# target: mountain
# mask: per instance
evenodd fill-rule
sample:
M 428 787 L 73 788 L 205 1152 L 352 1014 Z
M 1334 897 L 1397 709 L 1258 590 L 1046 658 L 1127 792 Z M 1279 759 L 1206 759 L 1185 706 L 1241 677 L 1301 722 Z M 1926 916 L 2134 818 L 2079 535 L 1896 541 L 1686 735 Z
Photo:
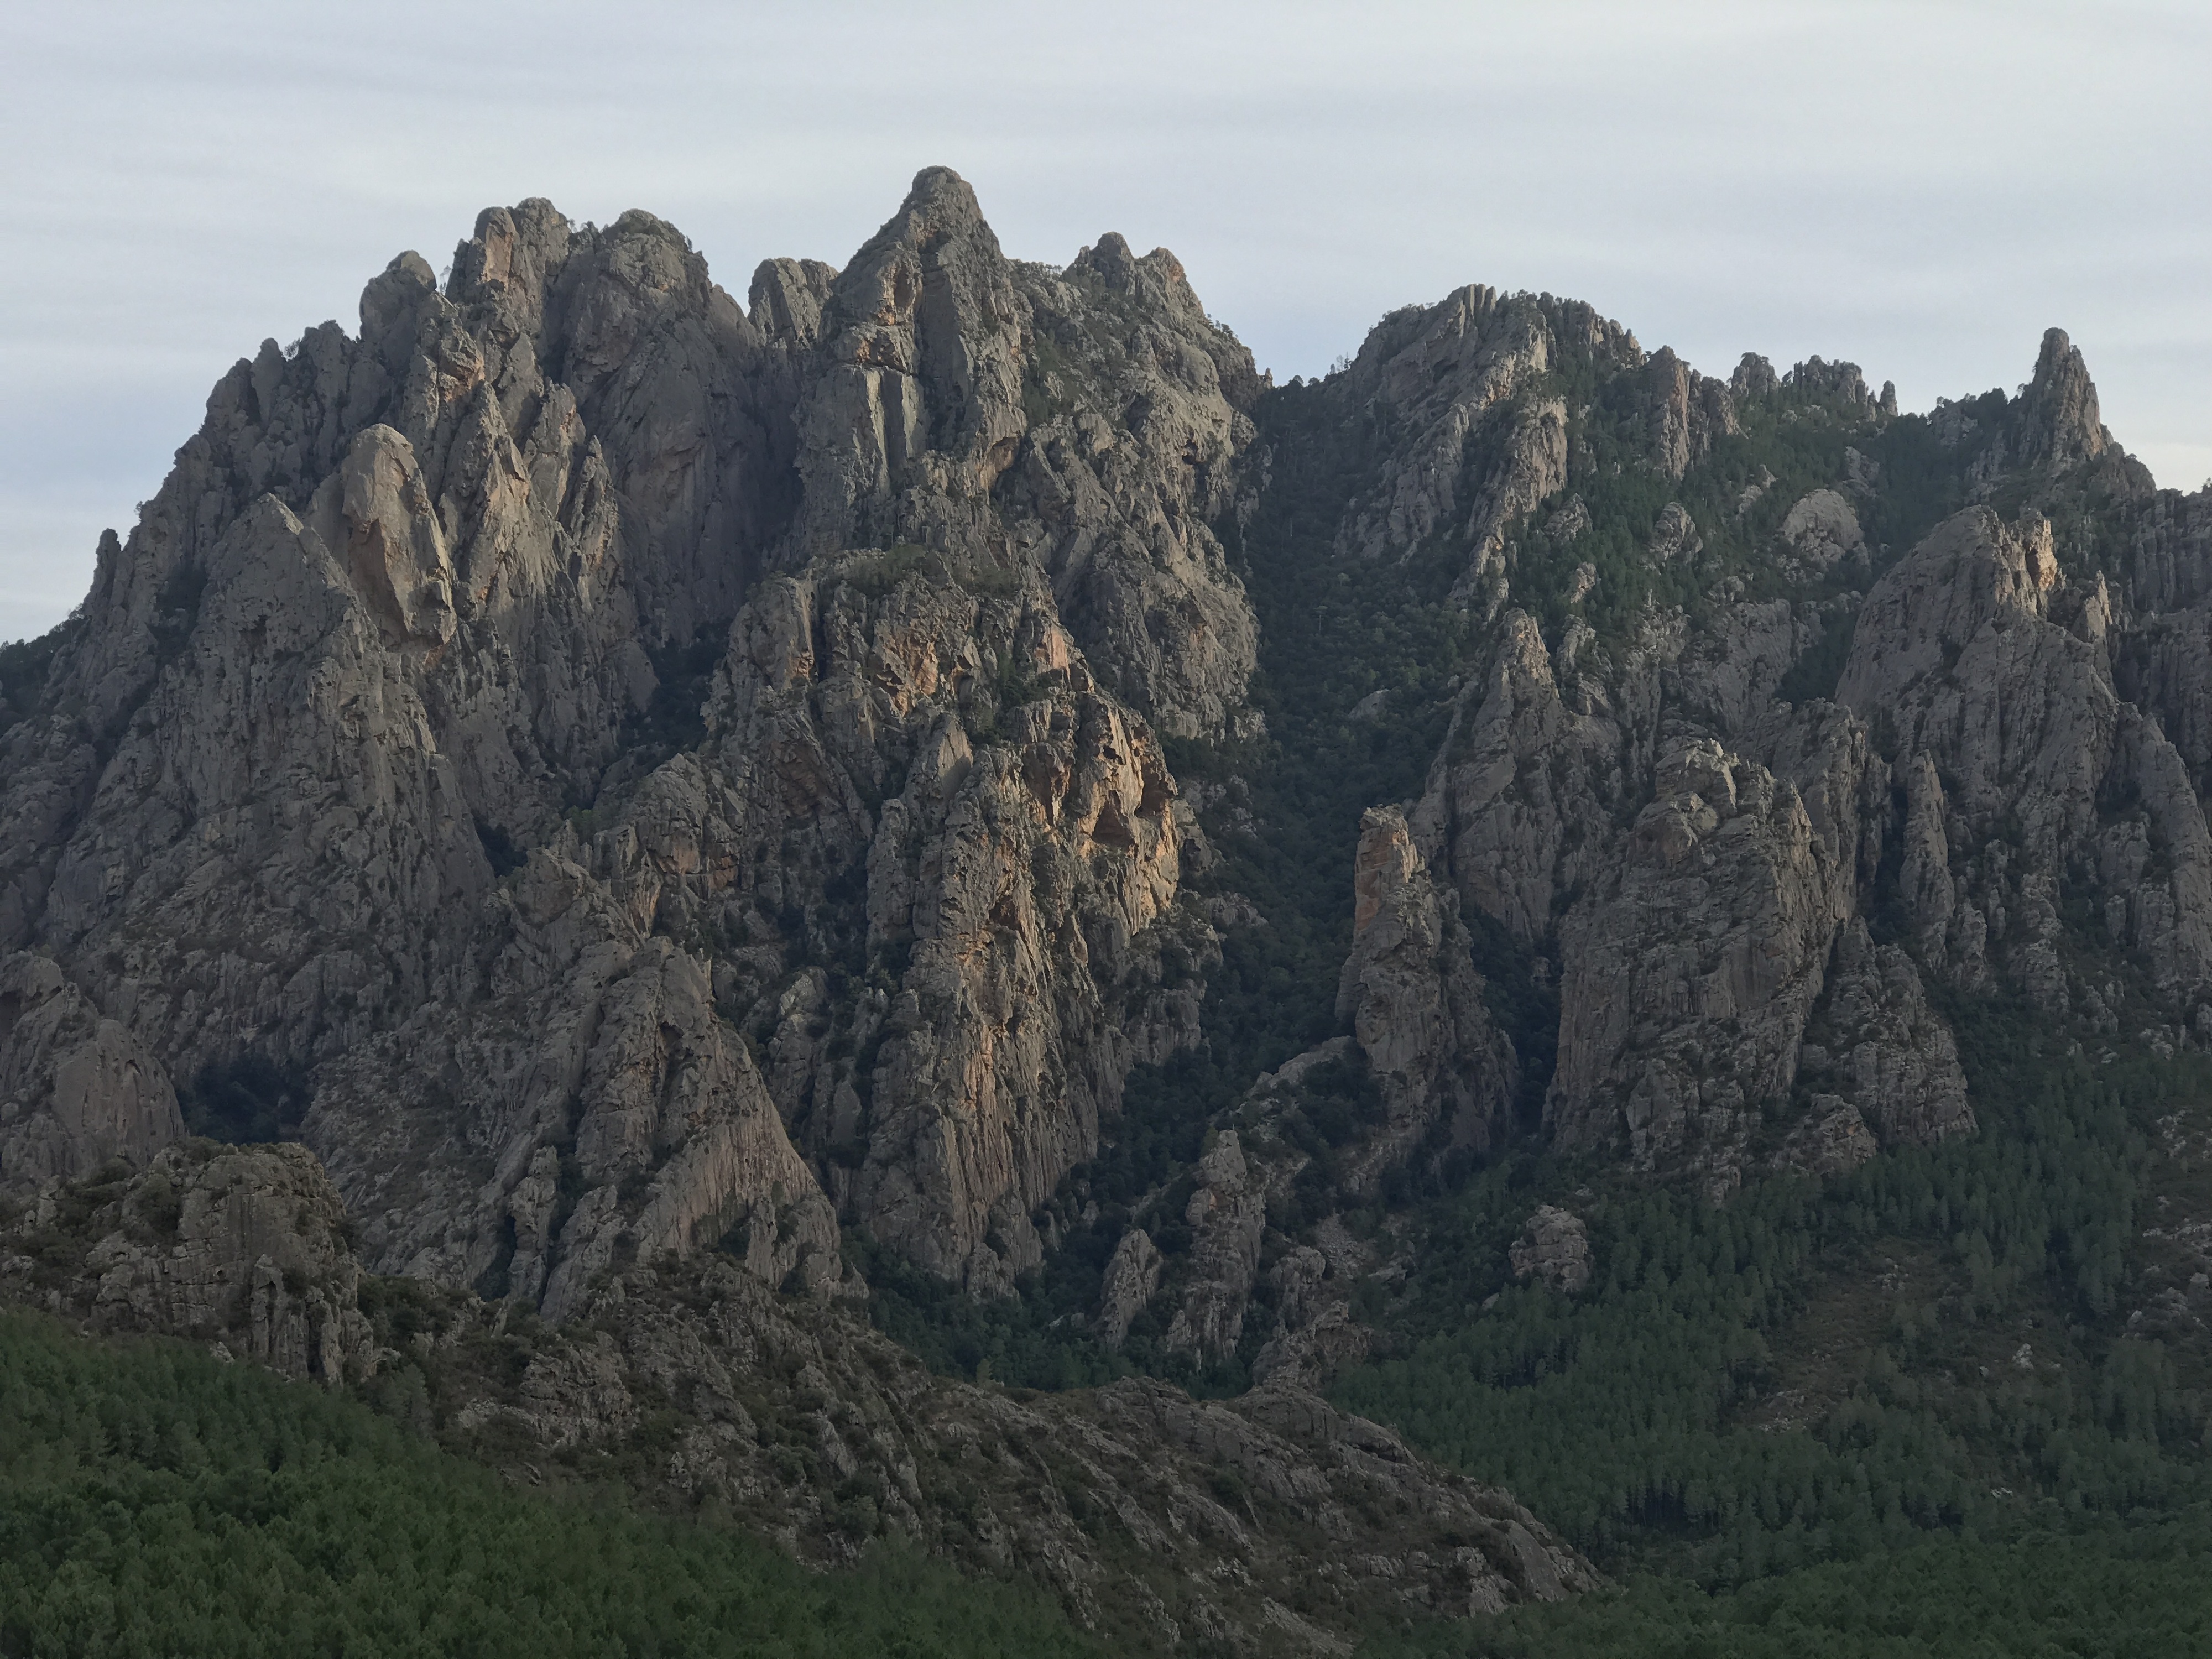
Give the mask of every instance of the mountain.
M 846 267 L 770 259 L 740 307 L 677 230 L 642 212 L 580 230 L 541 200 L 484 212 L 443 286 L 409 252 L 364 289 L 356 334 L 329 323 L 234 367 L 127 540 L 105 537 L 86 604 L 53 635 L 0 652 L 0 1173 L 15 1294 L 108 1328 L 179 1332 L 372 1397 L 495 1463 L 580 1458 L 676 1508 L 721 1505 L 826 1561 L 884 1532 L 1049 1583 L 1079 1622 L 1147 1641 L 1340 1646 L 1368 1619 L 1554 1601 L 1685 1534 L 1745 1547 L 1670 1438 L 1618 1492 L 1577 1473 L 1603 1443 L 1567 1423 L 1537 1463 L 1467 1428 L 1511 1390 L 1603 1375 L 1596 1333 L 1683 1238 L 1733 1285 L 1699 1436 L 1759 1413 L 1809 1446 L 1875 1384 L 1834 1346 L 1786 1388 L 1773 1358 L 1869 1285 L 1881 1240 L 1931 1238 L 1917 1294 L 1987 1335 L 2055 1317 L 2087 1392 L 2158 1370 L 2148 1456 L 2194 1480 L 2212 1201 L 2187 1182 L 2212 984 L 2212 496 L 2161 491 L 2105 430 L 2081 354 L 2053 329 L 2025 386 L 1907 415 L 1850 364 L 1743 362 L 1716 380 L 1577 302 L 1475 288 L 1388 316 L 1328 378 L 1273 386 L 1166 253 L 1103 235 L 1063 269 L 1007 259 L 959 177 L 933 168 Z M 2142 1063 L 2156 1076 L 2078 1119 L 2119 1185 L 2069 1199 L 2048 1127 Z M 2075 1475 L 2041 1486 L 1969 1436 L 1929 1466 L 2081 1508 Z

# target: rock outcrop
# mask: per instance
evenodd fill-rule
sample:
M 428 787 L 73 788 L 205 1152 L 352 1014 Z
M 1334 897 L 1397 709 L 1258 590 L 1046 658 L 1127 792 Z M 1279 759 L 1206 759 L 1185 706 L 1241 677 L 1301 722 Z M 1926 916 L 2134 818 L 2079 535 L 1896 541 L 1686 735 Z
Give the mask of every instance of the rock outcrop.
M 18 951 L 0 961 L 0 1192 L 88 1176 L 115 1158 L 141 1166 L 185 1133 L 176 1095 L 166 1070 L 118 1020 L 103 1017 L 49 958 Z
M 2033 513 L 2012 525 L 1978 507 L 1950 520 L 1874 587 L 1863 608 L 1838 696 L 1894 746 L 1906 780 L 1903 887 L 1924 960 L 1965 988 L 1983 984 L 1995 959 L 2040 1004 L 2057 1012 L 2073 1000 L 2058 948 L 2062 885 L 2081 860 L 2094 860 L 2110 898 L 2104 920 L 2113 943 L 2143 952 L 2160 988 L 2187 1000 L 2212 973 L 2212 843 L 2184 760 L 2154 723 L 2118 697 L 2111 665 L 2112 604 L 2103 579 L 2075 585 L 2060 570 L 2049 521 Z M 2173 852 L 2154 868 L 2147 852 L 2153 841 Z
M 1349 1023 L 1383 1098 L 1387 1121 L 1368 1140 L 1347 1177 L 1354 1189 L 1368 1186 L 1382 1170 L 1407 1163 L 1425 1143 L 1433 1155 L 1460 1149 L 1485 1153 L 1506 1131 L 1517 1079 L 1512 1046 L 1495 1030 L 1486 1006 L 1486 983 L 1473 965 L 1471 938 L 1458 916 L 1459 894 L 1431 881 L 1402 811 L 1389 806 L 1365 814 L 1353 873 L 1356 896 L 1352 949 L 1340 977 L 1336 1014 Z
M 501 893 L 508 933 L 490 969 L 490 997 L 465 1012 L 433 1004 L 330 1066 L 304 1127 L 352 1209 L 367 1218 L 363 1242 L 375 1267 L 539 1302 L 556 1318 L 577 1307 L 590 1278 L 619 1261 L 645 1261 L 734 1240 L 746 1265 L 766 1282 L 830 1290 L 842 1276 L 834 1210 L 792 1143 L 744 1042 L 718 1018 L 704 964 L 667 939 L 651 936 L 579 864 L 541 850 Z
M 12 1218 L 0 1218 L 0 1293 L 76 1317 L 102 1331 L 177 1335 L 214 1344 L 220 1352 L 336 1387 L 372 1377 L 379 1362 L 379 1340 L 359 1304 L 360 1265 L 352 1249 L 352 1223 L 313 1156 L 296 1146 L 228 1148 L 195 1139 L 164 1148 L 136 1176 L 112 1167 L 87 1181 L 52 1183 Z
M 838 1203 L 928 1267 L 996 1291 L 1040 1259 L 1030 1216 L 1072 1165 L 1093 1154 L 1131 1063 L 1163 1059 L 1194 1032 L 1196 986 L 1162 984 L 1164 951 L 1202 957 L 1212 938 L 1205 922 L 1176 908 L 1180 832 L 1170 808 L 1176 791 L 1148 726 L 1097 686 L 1039 586 L 988 598 L 909 574 L 871 594 L 866 565 L 838 575 L 771 583 L 738 619 L 725 680 L 708 709 L 711 735 L 681 793 L 650 780 L 635 811 L 636 872 L 664 918 L 755 944 L 726 961 L 723 1000 L 769 1038 L 780 1106 Z M 786 987 L 784 957 L 768 950 L 796 916 L 807 954 L 866 969 L 871 986 L 848 1008 L 824 1006 L 810 975 Z
M 1407 307 L 1387 317 L 1371 331 L 1355 359 L 1325 386 L 1347 428 L 1369 425 L 1394 435 L 1343 514 L 1335 536 L 1341 557 L 1402 562 L 1425 548 L 1446 547 L 1460 555 L 1463 571 L 1452 592 L 1455 602 L 1482 605 L 1492 615 L 1503 602 L 1513 554 L 1510 533 L 1523 518 L 1555 499 L 1568 483 L 1571 410 L 1553 388 L 1556 376 L 1589 371 L 1603 377 L 1649 367 L 1658 380 L 1681 368 L 1668 352 L 1648 361 L 1631 334 L 1583 305 L 1470 285 L 1431 307 Z M 1698 381 L 1693 411 L 1686 401 L 1672 424 L 1663 413 L 1632 441 L 1656 447 L 1665 466 L 1672 447 L 1702 449 L 1712 417 L 1725 418 L 1726 390 Z M 1679 389 L 1690 399 L 1692 375 Z
M 1488 591 L 1498 614 L 1486 677 L 1468 682 L 1409 829 L 1423 862 L 1522 948 L 1537 990 L 1559 987 L 1559 1049 L 1545 1106 L 1547 1133 L 1561 1147 L 1618 1147 L 1638 1167 L 1724 1193 L 1771 1157 L 1801 1167 L 1843 1168 L 1891 1145 L 1921 1145 L 1974 1127 L 1954 1044 L 1923 981 L 1977 996 L 2008 989 L 2108 1030 L 2118 1000 L 2148 994 L 2179 1030 L 2204 997 L 2211 854 L 2198 790 L 2212 773 L 2199 568 L 2209 556 L 2186 501 L 2156 495 L 2103 432 L 2080 355 L 2054 331 L 2029 386 L 1995 423 L 1959 433 L 1962 490 L 2079 488 L 2087 476 L 2142 526 L 2119 568 L 2065 568 L 2051 521 L 2032 507 L 2011 521 L 1981 506 L 1948 518 L 1884 572 L 1859 515 L 1887 487 L 1869 453 L 1847 447 L 1842 477 L 1781 508 L 1765 471 L 1741 491 L 1738 517 L 1758 511 L 1779 594 L 1752 598 L 1731 580 L 1690 611 L 1651 606 L 1629 632 L 1601 638 L 1579 611 L 1601 579 L 1592 565 L 1571 572 L 1548 625 L 1510 604 L 1510 575 Z M 1698 464 L 1692 379 L 1658 356 L 1622 374 L 1611 441 L 1642 433 L 1652 471 L 1677 477 Z M 1850 365 L 1809 361 L 1783 377 L 1747 359 L 1728 395 L 1799 419 L 1880 425 L 1895 416 Z M 1577 493 L 1561 508 L 1523 513 L 1528 545 L 1559 570 L 1593 532 L 1590 505 Z M 1655 572 L 1704 564 L 1698 526 L 1673 502 L 1656 513 L 1644 552 Z M 2125 951 L 2142 988 L 2082 965 L 2081 949 Z M 1370 345 L 1406 349 L 1411 319 L 1389 324 Z M 1834 666 L 1808 678 L 1816 652 Z
M 1003 1295 L 1043 1260 L 1038 1209 L 1111 1135 L 1127 1073 L 1197 1041 L 1213 929 L 1179 896 L 1196 825 L 1164 763 L 1166 738 L 1245 732 L 1257 623 L 1226 552 L 1289 458 L 1255 451 L 1263 380 L 1168 255 L 1105 234 L 1060 270 L 1008 259 L 958 175 L 933 167 L 847 265 L 770 259 L 739 306 L 674 228 L 643 212 L 580 229 L 540 200 L 482 214 L 444 283 L 404 254 L 363 290 L 356 335 L 328 324 L 235 366 L 128 540 L 112 538 L 42 690 L 0 736 L 0 938 L 27 999 L 1 1049 L 0 1180 L 22 1186 L 155 1152 L 201 1093 L 272 1073 L 314 1101 L 301 1128 L 362 1215 L 374 1263 L 573 1310 L 596 1276 L 727 1243 L 765 1282 L 834 1292 L 848 1226 L 979 1295 Z M 2075 891 L 2185 1024 L 2212 969 L 2212 850 L 2197 790 L 2212 769 L 2203 513 L 2154 491 L 2105 433 L 2081 356 L 2054 330 L 2021 398 L 1935 422 L 1968 492 L 2090 476 L 2136 514 L 2109 577 L 2066 562 L 2045 520 L 1970 507 L 1879 577 L 1865 527 L 1887 488 L 1874 438 L 1896 414 L 1850 363 L 1744 362 L 1724 386 L 1576 303 L 1472 287 L 1384 319 L 1345 369 L 1298 394 L 1358 468 L 1328 536 L 1348 579 L 1438 557 L 1486 644 L 1419 803 L 1369 823 L 1340 1007 L 1384 1108 L 1337 1179 L 1360 1192 L 1426 1149 L 1482 1152 L 1507 1131 L 1520 1060 L 1493 1024 L 1473 935 L 1492 927 L 1560 1013 L 1549 1134 L 1728 1188 L 1769 1114 L 1854 1111 L 1875 1144 L 1923 1139 L 1972 1123 L 1920 976 L 1975 994 L 2000 980 L 2095 1019 L 2118 992 L 2069 967 L 2059 942 Z M 1759 419 L 1847 428 L 1837 476 L 1783 505 L 1771 470 L 1691 489 L 1739 446 Z M 1726 573 L 1735 526 L 1755 526 L 1780 592 Z M 1681 599 L 1619 620 L 1622 556 Z M 1794 671 L 1850 634 L 1833 705 Z M 1611 479 L 1654 480 L 1624 541 Z M 1385 690 L 1358 705 L 1379 726 L 1411 710 Z
M 1835 489 L 1811 490 L 1791 507 L 1782 523 L 1779 534 L 1792 559 L 1793 573 L 1803 580 L 1863 574 L 1870 558 L 1858 516 L 1850 501 Z
M 1348 1280 L 1324 1251 L 1309 1244 L 1286 1249 L 1267 1275 L 1274 1296 L 1277 1328 L 1253 1358 L 1252 1373 L 1255 1383 L 1284 1382 L 1319 1389 L 1344 1369 L 1368 1357 L 1375 1333 L 1353 1317 Z
M 1268 1172 L 1247 1162 L 1237 1131 L 1224 1129 L 1200 1158 L 1197 1183 L 1182 1218 L 1193 1232 L 1191 1279 L 1165 1339 L 1170 1350 L 1188 1353 L 1204 1363 L 1220 1363 L 1237 1350 L 1260 1263 L 1262 1241 L 1267 1224 Z
M 1136 1316 L 1146 1310 L 1158 1286 L 1163 1259 L 1149 1234 L 1141 1227 L 1130 1229 L 1117 1243 L 1103 1277 L 1100 1309 L 1096 1328 L 1101 1341 L 1115 1349 L 1122 1345 Z
M 1545 1110 L 1553 1139 L 1567 1147 L 1623 1144 L 1636 1168 L 1694 1171 L 1711 1190 L 1726 1191 L 1741 1179 L 1741 1149 L 1767 1107 L 1786 1099 L 1794 1083 L 1799 1041 L 1820 990 L 1832 941 L 1851 907 L 1851 872 L 1818 835 L 1794 786 L 1710 740 L 1688 740 L 1662 758 L 1655 778 L 1656 798 L 1639 813 L 1626 842 L 1626 864 L 1563 928 L 1559 1060 Z
M 838 1210 L 930 1269 L 997 1295 L 1042 1258 L 1030 1213 L 1097 1144 L 1128 1066 L 1188 1039 L 1196 988 L 1161 987 L 1163 951 L 1203 954 L 1211 930 L 1173 908 L 1178 877 L 1172 784 L 1146 725 L 1097 689 L 1040 586 L 988 597 L 868 555 L 766 584 L 732 623 L 731 650 L 706 708 L 707 741 L 641 779 L 614 823 L 568 852 L 540 851 L 501 889 L 490 999 L 464 1007 L 434 1004 L 333 1066 L 307 1131 L 352 1201 L 380 1218 L 373 1243 L 380 1267 L 521 1291 L 561 1311 L 622 1251 L 645 1261 L 747 1231 L 746 1258 L 769 1282 L 835 1283 Z M 470 1102 L 472 1160 L 439 1159 L 430 1139 L 452 1131 L 436 1109 L 394 1115 L 395 1100 Z M 582 1180 L 585 1197 L 555 1214 L 547 1182 Z M 452 1055 L 445 1074 L 425 1077 L 406 1058 L 427 1049 Z M 769 1063 L 764 1077 L 724 1019 L 756 1033 Z M 617 1199 L 624 1182 L 647 1182 L 641 1209 Z M 825 969 L 795 958 L 860 981 L 833 1000 Z
M 1502 616 L 1495 663 L 1486 681 L 1471 681 L 1461 694 L 1450 731 L 1409 823 L 1428 867 L 1447 874 L 1466 905 L 1497 919 L 1519 940 L 1534 945 L 1553 928 L 1555 895 L 1583 887 L 1607 866 L 1613 820 L 1631 783 L 1632 759 L 1622 752 L 1633 743 L 1602 688 L 1589 677 L 1571 673 L 1564 690 L 1534 619 L 1516 610 Z
M 1670 349 L 1661 347 L 1644 367 L 1636 416 L 1657 469 L 1671 478 L 1680 479 L 1690 466 L 1710 453 L 1716 440 L 1740 430 L 1729 387 L 1691 370 Z
M 2212 1042 L 2212 498 L 2160 493 L 2104 430 L 2081 356 L 2054 330 L 2026 390 L 1905 417 L 1850 363 L 1742 362 L 1724 386 L 1574 302 L 1472 287 L 1385 318 L 1339 372 L 1273 390 L 1168 255 L 1105 234 L 1060 269 L 1008 258 L 957 174 L 932 167 L 848 264 L 768 260 L 739 306 L 676 229 L 643 212 L 579 228 L 540 200 L 482 214 L 442 283 L 410 252 L 367 285 L 356 335 L 327 324 L 236 365 L 129 538 L 105 537 L 82 613 L 9 662 L 0 719 L 0 1184 L 15 1293 L 108 1328 L 183 1332 L 295 1374 L 363 1382 L 513 1334 L 508 1368 L 452 1370 L 451 1436 L 613 1459 L 653 1433 L 656 1492 L 742 1510 L 828 1558 L 878 1530 L 1053 1582 L 1083 1619 L 1179 1640 L 1333 1647 L 1376 1607 L 1486 1609 L 1587 1584 L 1587 1570 L 1506 1499 L 1443 1476 L 1303 1390 L 1395 1334 L 1382 1307 L 1416 1259 L 1402 1200 L 1525 1138 L 1718 1200 L 1771 1170 L 1827 1174 L 1977 1127 L 1951 1014 L 1967 999 L 2019 996 L 2081 1033 Z M 856 1233 L 957 1297 L 1052 1297 L 1052 1329 L 1091 1362 L 1258 1381 L 1238 1401 L 1203 1405 L 1152 1381 L 1047 1398 L 931 1377 L 854 1318 Z M 1547 1205 L 1508 1254 L 1516 1273 L 1571 1296 L 1588 1290 L 1589 1224 Z M 1258 601 L 1340 618 L 1317 663 L 1260 663 Z M 1278 749 L 1316 738 L 1375 768 L 1328 801 L 1293 798 Z M 364 1326 L 362 1267 L 406 1278 L 427 1340 Z M 305 1146 L 218 1152 L 185 1125 L 299 1137 Z
M 2012 409 L 2001 445 L 1983 465 L 1992 474 L 2002 466 L 2067 469 L 2100 458 L 2112 447 L 2111 434 L 2101 425 L 2098 397 L 2082 356 L 2063 330 L 2052 327 L 2045 333 L 2033 378 Z
M 1516 1279 L 1534 1279 L 1549 1288 L 1571 1296 L 1587 1287 L 1591 1273 L 1590 1249 L 1586 1223 L 1571 1212 L 1554 1206 L 1542 1205 L 1533 1212 L 1509 1251 L 1509 1261 Z
M 1930 1007 L 1910 954 L 1899 945 L 1874 944 L 1863 922 L 1854 921 L 1838 932 L 1828 968 L 1825 1006 L 1816 1011 L 1799 1055 L 1798 1085 L 1814 1097 L 1814 1115 L 1863 1152 L 1900 1146 L 1924 1146 L 1977 1127 L 1953 1035 Z
M 1103 237 L 1058 274 L 1006 260 L 967 184 L 945 168 L 925 169 L 900 211 L 830 283 L 821 307 L 816 377 L 798 412 L 805 495 L 794 544 L 800 554 L 909 542 L 1046 571 L 1078 636 L 1111 671 L 1110 687 L 1171 732 L 1213 731 L 1242 701 L 1256 641 L 1250 613 L 1209 525 L 1230 502 L 1232 459 L 1253 434 L 1242 404 L 1259 389 L 1248 351 L 1206 319 L 1178 263 L 1163 249 L 1138 259 L 1118 234 Z

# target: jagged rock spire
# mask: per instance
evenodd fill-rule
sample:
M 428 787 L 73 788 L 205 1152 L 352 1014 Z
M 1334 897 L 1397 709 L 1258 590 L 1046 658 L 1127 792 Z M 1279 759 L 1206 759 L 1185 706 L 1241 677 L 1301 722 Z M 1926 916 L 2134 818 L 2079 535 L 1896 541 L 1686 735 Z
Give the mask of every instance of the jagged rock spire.
M 2099 457 L 2112 444 L 2100 421 L 2097 393 L 2081 354 L 2062 329 L 2051 327 L 2045 331 L 2033 379 L 2014 407 L 2013 458 L 2019 465 L 2043 465 L 2059 469 Z

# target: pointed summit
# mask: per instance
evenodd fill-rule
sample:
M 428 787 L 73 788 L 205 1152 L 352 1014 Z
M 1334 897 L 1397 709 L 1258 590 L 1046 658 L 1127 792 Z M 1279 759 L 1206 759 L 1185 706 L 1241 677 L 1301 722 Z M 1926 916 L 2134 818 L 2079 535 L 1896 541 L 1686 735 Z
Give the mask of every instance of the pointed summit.
M 920 171 L 902 205 L 836 277 L 823 312 L 823 336 L 846 335 L 836 353 L 862 362 L 893 362 L 909 374 L 918 368 L 910 346 L 905 354 L 875 337 L 883 330 L 932 331 L 919 315 L 925 286 L 940 291 L 935 320 L 975 325 L 1012 319 L 1015 311 L 1006 259 L 969 184 L 950 167 L 933 167 Z
M 827 287 L 819 313 L 818 337 L 834 371 L 812 392 L 813 418 L 860 436 L 856 447 L 828 450 L 803 463 L 809 501 L 801 544 L 827 548 L 870 533 L 852 515 L 856 506 L 888 501 L 923 454 L 935 451 L 987 489 L 1011 461 L 1025 424 L 1022 395 L 1023 337 L 1030 313 L 968 182 L 949 167 L 927 167 L 919 173 L 900 208 Z
M 941 165 L 923 167 L 916 173 L 902 208 L 902 213 L 930 212 L 981 221 L 981 208 L 971 186 L 956 170 Z
M 1111 290 L 1127 292 L 1134 285 L 1138 261 L 1126 239 L 1117 232 L 1109 231 L 1101 234 L 1095 245 L 1080 251 L 1070 268 L 1094 274 Z
M 987 264 L 1003 263 L 998 240 L 985 221 L 973 188 L 956 171 L 945 167 L 930 167 L 918 172 L 902 205 L 854 258 L 845 275 L 853 283 L 866 285 L 866 276 L 906 256 L 933 254 L 951 245 L 964 245 Z
M 2112 441 L 2100 422 L 2097 393 L 2082 356 L 2063 330 L 2053 326 L 2045 333 L 2033 379 L 2013 408 L 2012 451 L 2015 464 L 2066 468 L 2103 454 Z

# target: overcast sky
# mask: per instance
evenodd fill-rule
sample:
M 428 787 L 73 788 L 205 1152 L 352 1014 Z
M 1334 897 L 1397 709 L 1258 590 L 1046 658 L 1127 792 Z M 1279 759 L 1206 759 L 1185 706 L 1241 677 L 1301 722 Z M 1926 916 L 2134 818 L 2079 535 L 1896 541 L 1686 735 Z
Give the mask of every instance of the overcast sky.
M 1279 378 L 1323 371 L 1385 311 L 1471 281 L 1578 296 L 1712 373 L 1758 349 L 1782 366 L 1813 353 L 1855 361 L 1914 409 L 2027 378 L 2042 328 L 2064 325 L 2087 356 L 2109 427 L 2167 483 L 2194 489 L 2212 466 L 2212 5 L 2196 3 L 952 3 L 506 4 L 116 3 L 0 0 L 0 638 L 44 629 L 82 597 L 100 528 L 126 529 L 231 361 L 329 317 L 354 328 L 361 285 L 404 247 L 444 266 L 480 207 L 542 194 L 579 221 L 644 206 L 679 225 L 739 296 L 761 258 L 802 254 L 841 264 L 896 207 L 917 167 L 942 161 L 968 176 L 1010 254 L 1062 263 L 1104 229 L 1177 252 L 1203 300 Z

